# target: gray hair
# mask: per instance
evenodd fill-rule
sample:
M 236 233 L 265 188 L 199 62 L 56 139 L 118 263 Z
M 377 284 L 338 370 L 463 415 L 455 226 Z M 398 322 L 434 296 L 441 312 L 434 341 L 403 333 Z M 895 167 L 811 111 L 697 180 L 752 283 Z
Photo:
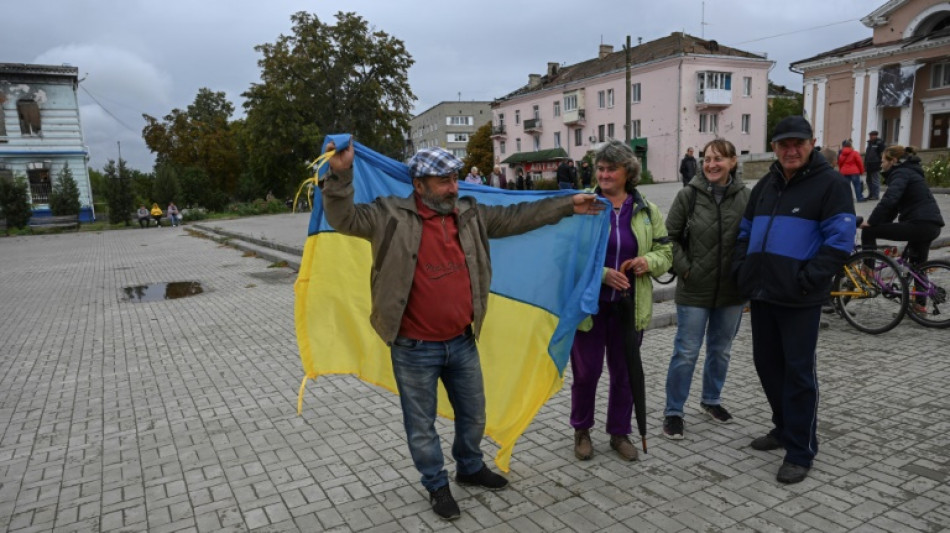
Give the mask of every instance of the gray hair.
M 625 189 L 629 193 L 633 193 L 633 188 L 640 182 L 641 172 L 641 165 L 633 150 L 626 144 L 621 141 L 614 139 L 608 139 L 605 144 L 595 150 L 593 157 L 595 165 L 602 161 L 611 164 L 625 167 L 626 173 L 626 178 Z

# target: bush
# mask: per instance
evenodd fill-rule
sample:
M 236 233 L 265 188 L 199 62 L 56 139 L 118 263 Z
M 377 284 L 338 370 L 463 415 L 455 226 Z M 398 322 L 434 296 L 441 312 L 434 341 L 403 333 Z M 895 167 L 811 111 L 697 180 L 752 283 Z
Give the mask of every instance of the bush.
M 265 214 L 275 214 L 288 212 L 288 209 L 282 201 L 276 199 L 269 201 L 259 199 L 252 202 L 235 203 L 228 206 L 228 212 L 241 216 L 249 216 Z
M 639 184 L 642 185 L 653 184 L 654 182 L 652 174 L 649 170 L 645 169 L 641 171 L 640 181 Z
M 558 190 L 559 188 L 556 179 L 541 178 L 543 179 L 533 179 L 533 190 Z
M 924 168 L 925 179 L 928 185 L 932 187 L 950 187 L 950 163 L 947 156 L 943 156 L 936 159 Z
M 12 181 L 4 179 L 0 179 L 0 216 L 6 219 L 8 228 L 16 228 L 20 229 L 25 228 L 32 215 L 31 205 L 29 201 L 28 188 L 26 181 L 22 176 L 18 176 Z

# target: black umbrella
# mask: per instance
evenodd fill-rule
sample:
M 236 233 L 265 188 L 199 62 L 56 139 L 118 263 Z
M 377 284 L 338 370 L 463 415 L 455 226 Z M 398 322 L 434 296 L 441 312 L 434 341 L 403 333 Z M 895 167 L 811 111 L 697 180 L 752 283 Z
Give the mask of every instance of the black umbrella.
M 645 381 L 640 349 L 639 335 L 635 327 L 636 310 L 635 305 L 634 285 L 631 281 L 631 291 L 625 291 L 617 303 L 622 323 L 625 327 L 624 332 L 624 347 L 630 385 L 633 398 L 635 415 L 639 432 L 641 436 L 643 451 L 647 454 L 646 432 Z

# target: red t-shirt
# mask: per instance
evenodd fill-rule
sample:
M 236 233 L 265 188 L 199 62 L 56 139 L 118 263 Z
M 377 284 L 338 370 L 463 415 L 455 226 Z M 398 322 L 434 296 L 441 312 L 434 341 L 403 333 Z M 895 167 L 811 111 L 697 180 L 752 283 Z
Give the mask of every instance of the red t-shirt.
M 449 215 L 441 215 L 424 205 L 416 194 L 416 204 L 423 223 L 422 235 L 411 289 L 399 332 L 399 336 L 428 341 L 443 341 L 459 336 L 473 321 L 473 311 L 471 282 L 465 258 L 458 235 L 457 212 Z

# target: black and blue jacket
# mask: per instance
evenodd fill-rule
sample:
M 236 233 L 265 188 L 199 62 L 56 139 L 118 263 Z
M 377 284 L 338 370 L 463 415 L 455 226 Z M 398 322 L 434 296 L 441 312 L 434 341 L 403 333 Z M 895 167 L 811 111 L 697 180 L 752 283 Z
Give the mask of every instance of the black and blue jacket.
M 789 180 L 785 179 L 781 166 L 776 162 L 752 190 L 740 227 L 735 249 L 733 268 L 740 292 L 747 298 L 792 307 L 818 306 L 828 299 L 832 278 L 842 267 L 853 250 L 856 231 L 855 213 L 849 182 L 831 167 L 821 154 L 813 151 L 808 163 Z

